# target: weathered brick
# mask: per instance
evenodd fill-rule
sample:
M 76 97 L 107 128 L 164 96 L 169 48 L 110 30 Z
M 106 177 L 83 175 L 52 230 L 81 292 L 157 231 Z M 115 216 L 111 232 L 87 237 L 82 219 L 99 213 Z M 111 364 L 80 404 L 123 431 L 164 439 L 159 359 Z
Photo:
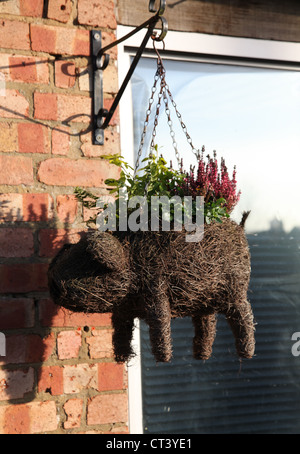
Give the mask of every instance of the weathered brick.
M 60 88 L 70 88 L 74 87 L 76 81 L 75 68 L 76 70 L 75 65 L 73 62 L 61 60 L 57 60 L 59 61 L 55 61 L 55 85 Z
M 13 49 L 30 50 L 29 26 L 26 22 L 7 20 L 8 19 L 2 19 L 0 23 L 0 39 L 1 47 L 4 48 Z
M 5 400 L 23 398 L 25 394 L 33 391 L 34 383 L 34 372 L 33 368 L 30 368 L 22 370 L 6 370 L 0 369 L 0 402 Z
M 34 95 L 34 117 L 43 120 L 57 120 L 57 95 L 52 93 L 42 93 L 36 92 Z
M 49 70 L 47 60 L 37 57 L 7 55 L 7 60 L 9 68 L 9 71 L 7 71 L 9 80 L 20 82 L 31 83 L 49 84 Z M 3 60 L 4 56 L 2 54 L 0 60 Z
M 23 199 L 22 194 L 9 193 L 7 194 L 0 194 L 0 223 L 6 222 L 17 221 L 21 221 L 23 214 Z
M 18 141 L 17 124 L 15 123 L 11 123 L 1 122 L 0 125 L 0 152 L 13 152 L 17 151 L 18 145 Z
M 81 96 L 57 95 L 57 119 L 60 121 L 67 121 L 82 122 L 86 123 L 90 122 L 91 118 L 91 97 Z
M 45 120 L 72 121 L 70 122 L 89 122 L 91 115 L 91 100 L 89 97 L 64 95 L 60 94 L 46 93 L 35 93 L 34 98 L 34 117 L 38 119 Z
M 10 258 L 11 257 L 30 257 L 34 253 L 34 249 L 33 234 L 32 230 L 27 228 L 2 228 L 0 231 L 0 257 Z
M 26 328 L 30 328 L 34 326 L 35 320 L 35 313 L 34 300 L 31 298 L 0 298 L 0 311 L 1 315 L 0 320 L 0 330 L 15 329 Z
M 50 153 L 50 142 L 49 131 L 48 127 L 44 126 L 40 124 L 30 123 L 18 123 L 18 136 L 19 152 L 24 153 L 38 153 L 45 154 Z
M 80 55 L 85 56 L 89 56 L 90 52 L 90 44 L 89 31 L 73 28 L 66 28 L 47 25 L 43 25 L 31 24 L 31 47 L 33 51 L 44 52 L 52 54 L 58 54 L 76 56 Z
M 34 402 L 27 404 L 29 408 L 30 420 L 30 434 L 50 432 L 55 431 L 58 427 L 58 421 L 56 411 L 56 403 L 53 401 L 47 401 L 43 402 Z
M 20 3 L 20 15 L 23 16 L 38 17 L 42 17 L 43 12 L 44 0 L 21 0 Z
M 48 291 L 48 281 L 47 276 L 48 264 L 44 263 L 23 263 L 21 264 L 0 264 L 0 293 L 25 293 L 35 291 Z
M 114 8 L 114 2 L 111 0 L 94 0 L 92 4 L 89 0 L 79 0 L 78 5 L 78 20 L 80 24 L 89 25 L 106 28 L 116 29 L 117 25 Z
M 70 17 L 72 10 L 72 4 L 71 0 L 49 0 L 47 18 L 52 19 L 63 23 L 67 23 Z
M 102 329 L 100 330 L 92 330 L 92 335 L 86 338 L 86 341 L 89 347 L 89 352 L 90 358 L 94 359 L 105 358 L 112 358 L 114 354 L 113 350 L 112 341 L 112 336 L 113 332 L 112 329 Z
M 81 346 L 81 330 L 80 328 L 75 331 L 63 331 L 58 334 L 57 339 L 57 353 L 60 360 L 66 359 L 77 358 L 79 353 L 79 350 Z
M 19 184 L 29 185 L 33 183 L 33 166 L 32 159 L 27 157 L 19 156 L 12 156 L 0 155 L 0 184 L 13 185 L 21 185 Z
M 25 405 L 12 405 L 8 406 L 2 407 L 4 411 L 2 421 L 1 433 L 4 434 L 16 435 L 19 434 L 29 434 L 30 430 L 30 425 L 29 408 Z
M 39 301 L 39 317 L 41 325 L 45 327 L 70 327 L 89 326 L 94 327 L 111 326 L 111 314 L 91 314 L 77 313 L 60 307 L 53 303 L 52 299 L 43 299 Z
M 65 243 L 77 243 L 80 239 L 82 235 L 82 229 L 41 229 L 39 232 L 39 238 L 40 244 L 39 255 L 42 257 L 53 257 Z
M 63 374 L 64 378 L 64 393 L 69 394 L 79 393 L 83 390 L 90 389 L 97 389 L 98 385 L 98 379 L 97 375 L 98 373 L 97 369 L 97 365 L 91 364 L 77 364 L 75 365 L 65 365 Z
M 65 412 L 67 416 L 67 420 L 64 423 L 64 428 L 67 429 L 77 428 L 80 427 L 83 410 L 83 400 L 79 399 L 70 399 L 65 403 L 63 407 Z
M 70 148 L 71 143 L 70 136 L 70 128 L 68 127 L 60 126 L 56 129 L 53 129 L 52 134 L 52 154 L 57 155 L 68 155 Z
M 3 434 L 8 434 L 12 435 L 17 434 L 24 434 L 22 435 L 49 432 L 55 431 L 58 426 L 58 422 L 56 412 L 56 405 L 54 401 L 46 401 L 44 402 L 32 402 L 25 404 L 16 404 L 9 406 L 0 407 L 0 432 Z
M 22 216 L 22 220 L 25 222 L 34 222 L 47 221 L 53 218 L 54 212 L 53 199 L 49 194 L 45 193 L 23 193 Z
M 78 203 L 77 199 L 75 195 L 60 195 L 58 196 L 57 197 L 57 215 L 60 220 L 61 221 L 68 224 L 72 224 L 75 220 L 77 215 L 78 209 Z
M 54 334 L 52 333 L 43 339 L 38 335 L 34 334 L 22 335 L 24 334 L 7 336 L 6 341 L 6 357 L 0 357 L 0 364 L 12 364 L 35 363 L 46 361 L 51 355 L 55 346 Z
M 124 365 L 122 364 L 112 363 L 107 362 L 103 363 L 98 363 L 98 391 L 105 391 L 120 390 L 124 389 Z
M 120 153 L 120 134 L 113 128 L 107 128 L 104 133 L 104 145 L 101 147 L 92 144 L 91 134 L 81 134 L 81 151 L 85 157 L 98 157 Z
M 29 113 L 29 104 L 26 98 L 22 95 L 17 90 L 11 89 L 7 89 L 5 95 L 6 96 L 0 96 L 0 104 L 1 116 L 5 118 L 21 118 L 28 117 Z M 1 37 L 0 40 L 1 43 Z
M 99 395 L 91 399 L 88 404 L 87 422 L 89 426 L 90 425 L 105 424 L 121 422 L 126 423 L 128 419 L 128 401 L 127 394 L 121 394 L 111 394 Z
M 38 376 L 38 392 L 48 392 L 54 396 L 63 394 L 63 368 L 59 366 L 44 366 L 39 369 Z
M 76 184 L 77 186 L 94 187 L 105 187 L 104 181 L 108 178 L 119 178 L 120 169 L 104 160 L 72 160 L 64 158 L 53 158 L 41 162 L 38 173 L 38 180 L 49 185 L 66 186 L 73 186 Z

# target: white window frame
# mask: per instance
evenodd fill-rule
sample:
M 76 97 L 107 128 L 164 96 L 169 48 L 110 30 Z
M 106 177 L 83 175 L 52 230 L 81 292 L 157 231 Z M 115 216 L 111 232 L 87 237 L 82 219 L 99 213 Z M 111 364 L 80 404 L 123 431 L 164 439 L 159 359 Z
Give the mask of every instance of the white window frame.
M 300 70 L 292 64 L 300 64 L 300 43 L 275 41 L 256 39 L 228 37 L 195 33 L 169 31 L 165 39 L 165 49 L 173 54 L 165 58 L 199 62 L 222 63 L 247 66 Z M 128 392 L 129 414 L 129 429 L 131 434 L 143 434 L 143 417 L 141 371 L 141 357 L 139 323 L 137 319 L 134 333 L 133 344 L 136 356 L 128 365 Z M 134 164 L 133 149 L 134 151 L 132 104 L 131 91 L 128 86 L 120 102 L 120 137 L 122 154 L 129 163 Z M 118 45 L 118 67 L 119 85 L 121 86 L 130 66 L 130 59 L 138 48 L 145 34 L 144 29 L 124 42 Z M 118 26 L 117 33 L 117 40 L 130 32 L 135 28 L 124 26 Z M 151 38 L 146 48 L 153 49 Z M 153 58 L 153 55 L 147 54 L 145 56 Z M 159 42 L 156 47 L 161 48 Z

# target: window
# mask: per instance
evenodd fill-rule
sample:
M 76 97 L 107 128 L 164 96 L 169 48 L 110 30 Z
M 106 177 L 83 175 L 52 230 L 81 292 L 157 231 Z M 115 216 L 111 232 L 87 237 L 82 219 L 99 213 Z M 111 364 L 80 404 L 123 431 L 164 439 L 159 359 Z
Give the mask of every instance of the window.
M 300 330 L 300 217 L 298 210 L 300 147 L 300 79 L 299 50 L 297 44 L 175 33 L 169 32 L 166 42 L 168 53 L 164 59 L 167 74 L 166 78 L 195 146 L 200 149 L 205 144 L 207 154 L 216 150 L 219 158 L 224 157 L 230 170 L 236 164 L 238 185 L 243 193 L 233 217 L 240 221 L 242 210 L 251 210 L 251 215 L 247 222 L 247 232 L 252 258 L 252 273 L 249 295 L 257 324 L 256 337 L 256 356 L 251 360 L 240 362 L 235 353 L 234 340 L 230 330 L 223 318 L 219 317 L 212 359 L 204 363 L 192 359 L 193 328 L 190 319 L 172 320 L 174 358 L 170 364 L 155 364 L 150 351 L 147 326 L 142 322 L 135 333 L 138 352 L 137 358 L 129 366 L 130 422 L 132 433 L 300 433 L 300 392 L 299 388 L 300 358 L 292 354 L 292 335 Z M 155 56 L 149 53 L 140 63 L 121 107 L 121 129 L 122 153 L 133 162 L 143 123 L 156 67 Z M 158 142 L 165 157 L 175 160 L 167 124 L 162 114 Z M 177 142 L 187 168 L 194 158 L 172 111 Z M 128 63 L 132 48 L 124 47 L 119 54 L 120 80 Z M 134 115 L 129 120 L 129 105 Z M 125 34 L 124 28 L 120 26 L 120 33 Z

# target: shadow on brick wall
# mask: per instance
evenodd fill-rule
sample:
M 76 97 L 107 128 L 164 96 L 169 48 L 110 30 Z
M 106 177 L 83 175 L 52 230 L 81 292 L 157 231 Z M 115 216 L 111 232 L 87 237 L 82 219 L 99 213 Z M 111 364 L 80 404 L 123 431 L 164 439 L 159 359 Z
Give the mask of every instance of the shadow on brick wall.
M 5 194 L 0 197 L 0 331 L 5 337 L 5 356 L 0 356 L 0 403 L 13 404 L 27 403 L 39 396 L 39 401 L 47 400 L 50 396 L 63 394 L 62 379 L 62 370 L 57 365 L 57 349 L 56 344 L 58 331 L 63 327 L 75 325 L 71 313 L 55 305 L 49 297 L 47 277 L 47 272 L 50 261 L 63 244 L 77 241 L 81 235 L 78 230 L 75 236 L 70 238 L 70 224 L 68 214 L 62 223 L 53 214 L 53 207 L 49 194 Z M 38 204 L 38 199 L 48 197 L 49 203 Z M 26 199 L 28 200 L 36 195 L 36 202 L 26 205 Z

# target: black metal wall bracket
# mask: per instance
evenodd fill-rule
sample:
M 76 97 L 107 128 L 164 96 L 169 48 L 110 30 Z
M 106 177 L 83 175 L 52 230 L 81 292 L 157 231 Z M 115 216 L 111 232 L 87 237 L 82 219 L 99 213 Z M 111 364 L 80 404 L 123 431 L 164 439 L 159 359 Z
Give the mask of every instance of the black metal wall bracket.
M 93 66 L 93 145 L 104 145 L 104 131 L 108 126 L 114 114 L 122 96 L 129 82 L 140 59 L 150 38 L 157 41 L 162 41 L 166 36 L 168 29 L 168 24 L 166 20 L 163 16 L 166 6 L 166 0 L 159 0 L 159 8 L 155 8 L 156 0 L 150 0 L 149 5 L 149 11 L 155 13 L 151 18 L 122 38 L 103 48 L 102 47 L 102 36 L 100 31 L 96 30 L 91 30 L 91 35 Z M 103 107 L 103 72 L 107 67 L 109 63 L 109 55 L 105 52 L 126 40 L 141 30 L 146 27 L 148 27 L 147 31 L 141 45 L 138 50 L 134 58 L 130 68 L 112 105 L 109 111 Z M 156 26 L 159 21 L 161 21 L 161 32 L 158 37 L 154 32 Z

